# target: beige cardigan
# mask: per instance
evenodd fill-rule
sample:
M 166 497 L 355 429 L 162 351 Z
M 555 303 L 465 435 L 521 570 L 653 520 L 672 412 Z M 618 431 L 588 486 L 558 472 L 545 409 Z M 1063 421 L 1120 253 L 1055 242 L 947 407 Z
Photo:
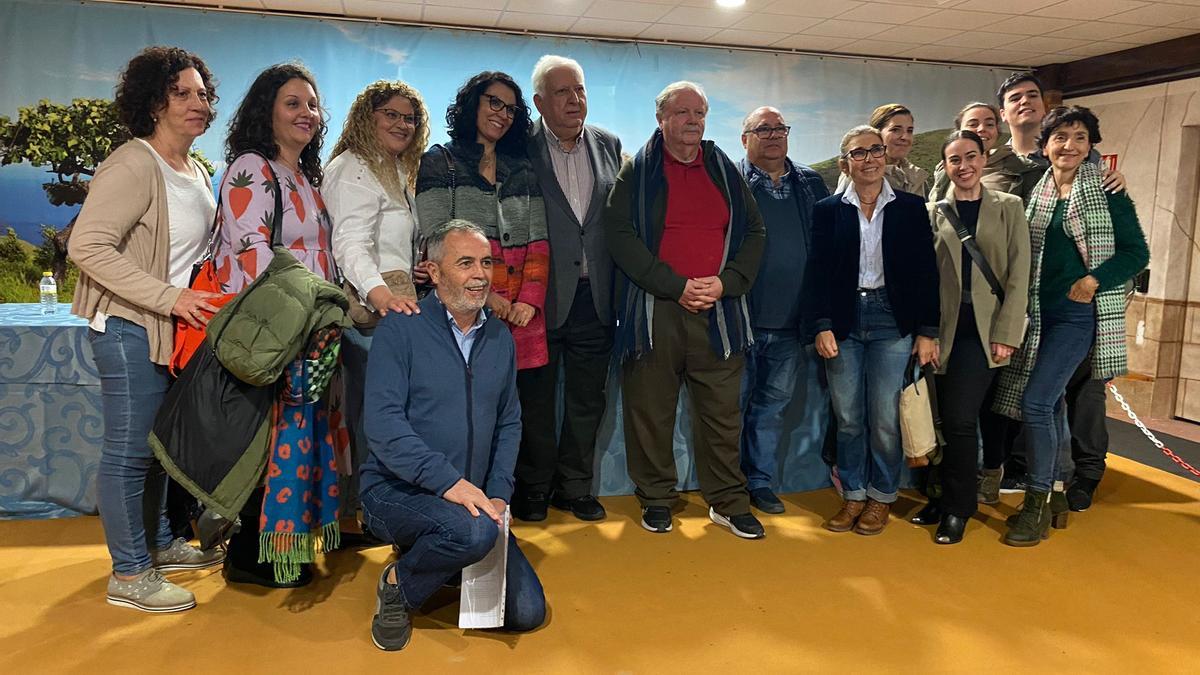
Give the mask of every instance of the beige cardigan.
M 971 297 L 975 312 L 977 329 L 990 367 L 995 368 L 1008 363 L 993 361 L 990 346 L 992 342 L 1019 347 L 1024 337 L 1030 273 L 1030 237 L 1022 200 L 1016 196 L 983 188 L 976 235 L 977 244 L 1005 292 L 1005 302 L 1001 305 L 978 267 L 972 266 Z M 937 373 L 945 373 L 950 360 L 962 296 L 961 272 L 964 250 L 955 229 L 938 211 L 932 201 L 928 206 L 934 230 L 934 240 L 939 276 L 941 318 L 940 333 L 940 364 Z M 951 209 L 957 212 L 952 192 L 948 195 Z
M 72 305 L 72 313 L 90 321 L 97 312 L 128 319 L 147 330 L 151 362 L 168 365 L 173 349 L 174 326 L 171 311 L 182 290 L 169 284 L 170 232 L 165 182 L 157 160 L 144 144 L 131 141 L 123 144 L 101 164 L 90 185 L 88 194 L 69 239 L 69 255 L 80 270 Z

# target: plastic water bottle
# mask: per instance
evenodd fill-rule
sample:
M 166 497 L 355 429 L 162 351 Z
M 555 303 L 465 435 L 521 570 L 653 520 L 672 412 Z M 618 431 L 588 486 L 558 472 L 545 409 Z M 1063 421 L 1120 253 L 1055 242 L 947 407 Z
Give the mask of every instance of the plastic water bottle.
M 56 313 L 58 301 L 57 294 L 57 287 L 52 272 L 45 271 L 39 285 L 41 313 L 44 315 L 51 315 Z

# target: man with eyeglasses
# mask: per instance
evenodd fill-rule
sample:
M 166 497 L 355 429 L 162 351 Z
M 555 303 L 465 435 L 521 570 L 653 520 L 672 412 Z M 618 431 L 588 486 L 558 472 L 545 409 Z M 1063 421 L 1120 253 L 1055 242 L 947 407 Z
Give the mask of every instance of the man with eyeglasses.
M 582 68 L 575 60 L 547 54 L 538 61 L 533 70 L 534 103 L 540 115 L 531 132 L 527 151 L 544 198 L 550 249 L 550 273 L 545 309 L 549 362 L 544 366 L 518 371 L 523 427 L 521 449 L 516 469 L 516 493 L 512 507 L 515 517 L 528 521 L 545 520 L 548 503 L 586 521 L 602 520 L 607 513 L 593 493 L 593 463 L 597 432 L 606 407 L 606 383 L 612 344 L 612 295 L 613 263 L 606 246 L 601 216 L 607 196 L 621 162 L 621 141 L 608 131 L 586 124 L 587 96 Z M 561 363 L 565 374 L 562 430 L 557 429 L 558 376 Z
M 747 478 L 751 505 L 768 514 L 784 513 L 785 506 L 772 490 L 777 466 L 777 453 L 781 440 L 784 413 L 797 383 L 821 367 L 811 346 L 802 349 L 801 300 L 810 242 L 813 203 L 830 195 L 821 177 L 810 167 L 794 163 L 787 156 L 789 130 L 779 110 L 766 106 L 753 110 L 743 121 L 742 141 L 747 156 L 738 164 L 761 214 L 767 233 L 767 245 L 750 297 L 750 318 L 755 340 L 746 352 L 742 391 L 743 426 L 742 430 L 741 467 Z
M 741 430 L 739 399 L 745 351 L 754 342 L 746 296 L 757 274 L 766 238 L 757 206 L 735 164 L 711 141 L 703 140 L 708 103 L 702 89 L 692 81 L 671 83 L 655 98 L 658 129 L 618 175 L 603 216 L 611 257 L 624 274 L 618 299 L 615 347 L 623 374 L 623 414 L 628 470 L 642 507 L 641 525 L 650 532 L 665 533 L 672 529 L 671 508 L 679 502 L 673 440 L 680 386 L 686 382 L 693 415 L 692 443 L 698 480 L 712 521 L 742 538 L 757 539 L 766 535 L 762 525 L 751 512 L 745 477 L 740 468 L 739 438 Z

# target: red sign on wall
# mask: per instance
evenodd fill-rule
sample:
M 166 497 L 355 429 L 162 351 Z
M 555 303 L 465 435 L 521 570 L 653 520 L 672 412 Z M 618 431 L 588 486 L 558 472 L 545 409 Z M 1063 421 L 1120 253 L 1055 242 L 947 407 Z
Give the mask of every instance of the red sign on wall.
M 1101 154 L 1101 166 L 1106 167 L 1109 172 L 1117 170 L 1118 154 Z

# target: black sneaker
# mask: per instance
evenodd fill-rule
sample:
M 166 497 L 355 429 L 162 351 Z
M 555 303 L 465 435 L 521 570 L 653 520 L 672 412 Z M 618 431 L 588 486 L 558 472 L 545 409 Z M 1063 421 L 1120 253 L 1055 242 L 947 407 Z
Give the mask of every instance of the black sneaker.
M 514 517 L 525 522 L 537 522 L 544 521 L 547 516 L 547 497 L 545 493 L 538 492 L 520 496 L 514 499 L 511 505 L 511 512 Z
M 577 518 L 584 521 L 597 521 L 606 518 L 606 512 L 603 506 L 595 497 L 588 495 L 572 499 L 561 498 L 557 493 L 549 500 L 552 507 L 562 510 L 569 511 Z
M 1076 477 L 1067 489 L 1065 495 L 1070 511 L 1081 512 L 1086 511 L 1092 504 L 1094 492 L 1100 481 L 1093 479 L 1080 477 Z
M 377 608 L 372 620 L 371 631 L 372 642 L 380 649 L 387 651 L 397 651 L 403 649 L 411 639 L 412 627 L 409 611 L 398 585 L 389 583 L 386 580 L 396 563 L 394 562 L 385 566 L 377 587 Z
M 1027 487 L 1025 474 L 1012 476 L 1005 475 L 1000 483 L 999 492 L 1001 494 L 1025 493 Z
M 714 508 L 710 507 L 709 515 L 712 522 L 730 529 L 732 533 L 739 537 L 747 539 L 760 539 L 765 537 L 765 531 L 761 523 L 751 513 L 747 513 L 730 516 L 725 516 L 716 512 Z
M 664 533 L 672 531 L 672 523 L 670 509 L 664 506 L 648 506 L 642 508 L 642 518 L 641 523 L 642 527 L 651 532 L 658 533 Z
M 784 513 L 785 509 L 784 503 L 773 493 L 771 489 L 763 487 L 750 490 L 750 496 L 751 504 L 756 508 L 765 513 L 772 514 L 779 514 Z

